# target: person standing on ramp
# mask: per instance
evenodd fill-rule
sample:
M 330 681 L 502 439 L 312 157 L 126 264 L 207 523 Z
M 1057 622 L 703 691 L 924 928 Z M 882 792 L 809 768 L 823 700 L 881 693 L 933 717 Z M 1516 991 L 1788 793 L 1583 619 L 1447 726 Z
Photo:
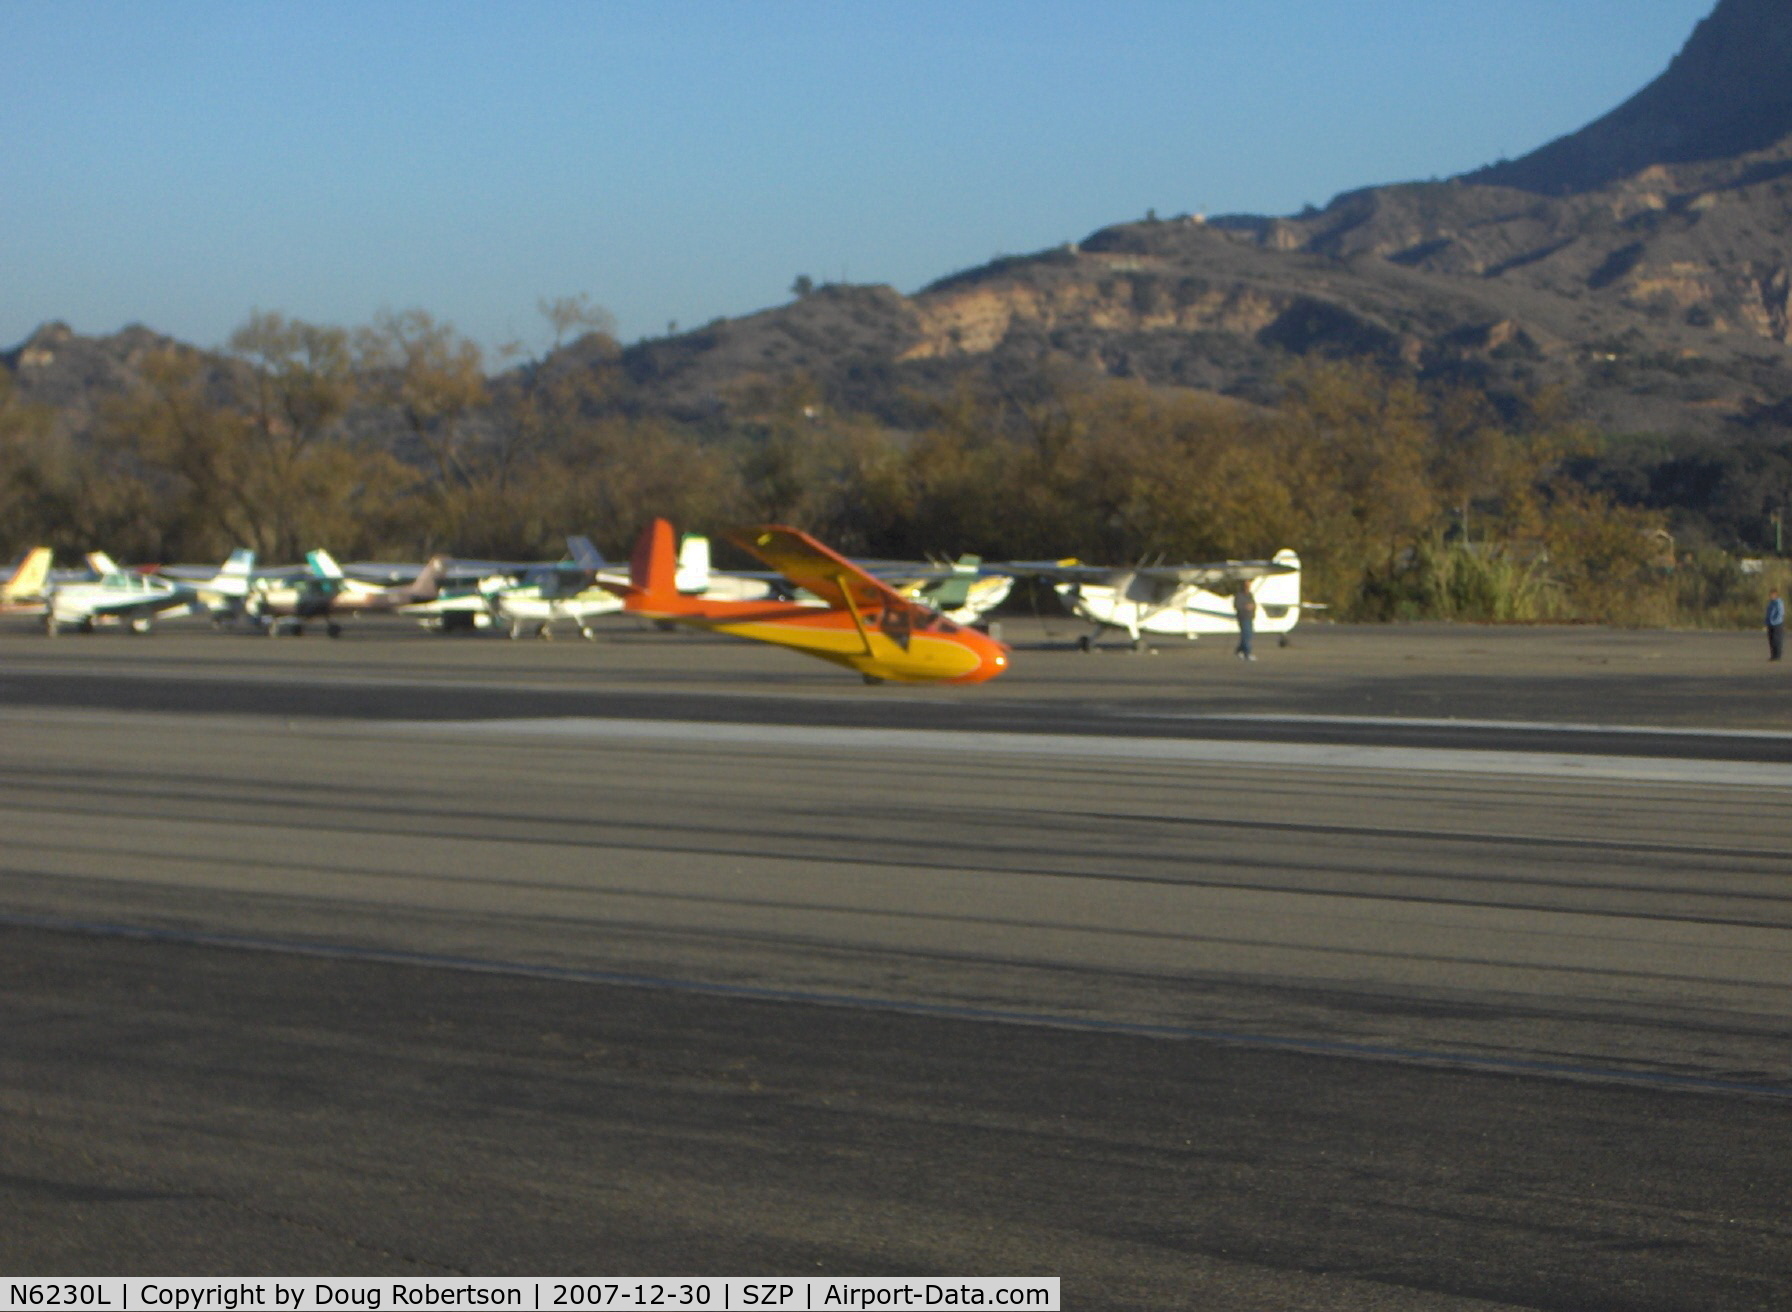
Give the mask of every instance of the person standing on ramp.
M 1257 611 L 1257 604 L 1249 582 L 1242 582 L 1235 597 L 1234 607 L 1239 629 L 1239 638 L 1236 653 L 1240 660 L 1254 661 L 1255 657 L 1252 650 L 1254 623 Z

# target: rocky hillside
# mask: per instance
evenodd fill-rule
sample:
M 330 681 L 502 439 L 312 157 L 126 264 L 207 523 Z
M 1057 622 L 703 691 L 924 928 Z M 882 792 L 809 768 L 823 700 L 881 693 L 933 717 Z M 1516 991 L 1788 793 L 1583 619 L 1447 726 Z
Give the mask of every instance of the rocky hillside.
M 1446 181 L 1363 188 L 1296 217 L 1194 216 L 1120 224 L 1046 251 L 951 275 L 908 297 L 888 287 L 828 286 L 776 308 L 613 352 L 570 346 L 551 367 L 621 372 L 605 393 L 619 410 L 720 426 L 751 414 L 756 398 L 798 382 L 835 408 L 872 413 L 899 427 L 920 421 L 922 399 L 968 372 L 1013 377 L 1052 364 L 1268 402 L 1289 362 L 1304 355 L 1367 356 L 1422 376 L 1517 392 L 1559 383 L 1585 418 L 1610 432 L 1792 435 L 1792 21 L 1787 0 L 1721 0 L 1663 75 L 1609 115 L 1527 156 Z M 138 329 L 95 345 L 52 326 L 1 360 L 17 374 L 23 398 L 90 407 L 92 389 L 115 385 L 152 335 Z
M 809 373 L 833 402 L 902 420 L 905 397 L 967 369 L 1014 370 L 1056 360 L 1120 375 L 1268 400 L 1286 363 L 1302 354 L 1368 355 L 1424 375 L 1516 390 L 1563 384 L 1588 420 L 1611 431 L 1716 433 L 1782 426 L 1792 408 L 1792 77 L 1792 6 L 1781 0 L 1722 0 L 1662 76 L 1608 116 L 1527 156 L 1448 181 L 1365 188 L 1298 217 L 1189 217 L 1118 225 L 1055 249 L 962 272 L 906 297 L 886 287 L 830 287 L 789 305 L 626 352 L 635 405 L 692 419 L 728 414 L 745 380 Z

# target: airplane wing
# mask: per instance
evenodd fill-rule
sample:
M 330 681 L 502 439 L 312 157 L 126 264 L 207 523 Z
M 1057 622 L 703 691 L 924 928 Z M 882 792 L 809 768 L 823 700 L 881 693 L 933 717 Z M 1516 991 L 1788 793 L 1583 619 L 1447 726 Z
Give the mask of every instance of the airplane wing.
M 1070 559 L 1058 561 L 1017 561 L 985 566 L 984 571 L 1044 578 L 1069 583 L 1092 583 L 1123 587 L 1140 578 L 1161 585 L 1203 587 L 1298 572 L 1298 567 L 1271 560 L 1227 561 L 1173 565 L 1097 566 Z
M 1228 561 L 1201 564 L 1145 566 L 1133 571 L 1138 577 L 1184 585 L 1207 586 L 1218 583 L 1237 583 L 1270 576 L 1299 572 L 1298 567 L 1268 560 Z
M 918 610 L 931 615 L 931 609 L 906 598 L 894 588 L 800 531 L 775 524 L 735 531 L 729 535 L 731 540 L 763 561 L 797 587 L 812 594 L 832 608 L 862 611 L 887 608 L 907 612 Z
M 1069 583 L 1095 583 L 1112 584 L 1116 579 L 1123 580 L 1135 573 L 1130 569 L 1091 565 L 1072 558 L 1059 560 L 1011 561 L 984 566 L 985 570 L 1021 577 L 1034 577 Z

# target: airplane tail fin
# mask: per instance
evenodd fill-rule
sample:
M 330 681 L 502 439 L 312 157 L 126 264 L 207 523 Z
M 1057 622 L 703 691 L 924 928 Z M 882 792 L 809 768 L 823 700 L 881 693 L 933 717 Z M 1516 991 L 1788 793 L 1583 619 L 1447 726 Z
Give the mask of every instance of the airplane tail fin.
M 0 596 L 10 600 L 42 596 L 52 561 L 52 550 L 47 547 L 37 547 L 27 553 L 9 579 L 0 584 Z
M 706 536 L 695 534 L 686 534 L 680 542 L 675 573 L 676 588 L 680 593 L 693 594 L 706 592 L 710 584 L 711 563 L 710 542 Z
M 1284 549 L 1274 554 L 1273 563 L 1284 568 L 1286 572 L 1269 574 L 1259 579 L 1252 590 L 1265 619 L 1280 619 L 1288 610 L 1298 615 L 1301 604 L 1301 563 L 1297 554 L 1291 549 Z
M 97 575 L 103 576 L 122 572 L 116 562 L 106 553 L 102 551 L 93 551 L 86 554 L 85 559 L 90 569 Z
M 607 567 L 607 562 L 588 536 L 568 536 L 566 540 L 570 558 L 578 568 L 594 574 Z
M 327 550 L 320 548 L 307 553 L 306 559 L 311 572 L 318 577 L 330 579 L 342 579 L 343 575 L 341 568 Z
M 442 579 L 447 569 L 449 562 L 447 557 L 438 555 L 430 558 L 423 569 L 409 586 L 408 591 L 412 600 L 420 602 L 435 600 L 439 593 Z
M 630 561 L 630 594 L 627 599 L 628 609 L 658 609 L 680 600 L 677 584 L 677 546 L 674 530 L 670 522 L 662 518 L 657 518 L 643 530 L 636 543 Z
M 233 551 L 209 584 L 210 589 L 222 595 L 235 596 L 246 596 L 254 566 L 256 553 L 250 548 L 239 548 Z

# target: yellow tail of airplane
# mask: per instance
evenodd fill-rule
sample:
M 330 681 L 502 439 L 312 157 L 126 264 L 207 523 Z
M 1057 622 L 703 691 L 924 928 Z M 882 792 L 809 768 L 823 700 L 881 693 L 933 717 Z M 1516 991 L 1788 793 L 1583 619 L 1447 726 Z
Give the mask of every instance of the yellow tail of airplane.
M 52 560 L 51 548 L 39 546 L 28 552 L 8 579 L 0 583 L 0 604 L 41 599 L 45 588 Z

